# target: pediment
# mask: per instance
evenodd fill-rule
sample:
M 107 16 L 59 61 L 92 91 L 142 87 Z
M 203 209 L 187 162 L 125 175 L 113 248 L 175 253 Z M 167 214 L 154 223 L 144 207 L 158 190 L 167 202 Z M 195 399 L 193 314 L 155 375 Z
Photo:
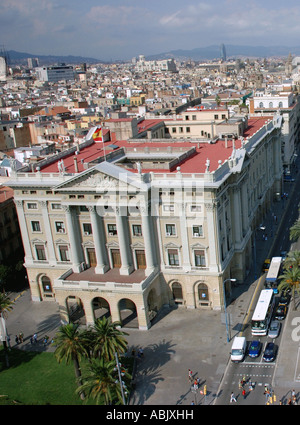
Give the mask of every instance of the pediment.
M 132 192 L 136 192 L 142 189 L 148 189 L 147 185 L 142 181 L 140 176 L 133 173 L 113 164 L 107 163 L 106 162 L 97 165 L 94 167 L 83 172 L 77 174 L 66 181 L 56 186 L 53 190 L 60 192 L 89 192 L 98 193 L 110 191 L 125 190 Z

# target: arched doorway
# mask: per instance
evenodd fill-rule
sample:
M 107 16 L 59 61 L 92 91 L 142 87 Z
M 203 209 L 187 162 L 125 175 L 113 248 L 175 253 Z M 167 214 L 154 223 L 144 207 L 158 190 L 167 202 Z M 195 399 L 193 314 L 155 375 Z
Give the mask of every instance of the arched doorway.
M 198 304 L 201 306 L 206 307 L 210 305 L 209 296 L 209 292 L 208 287 L 205 283 L 201 282 L 202 283 L 199 283 L 197 288 L 198 296 Z
M 105 317 L 108 319 L 110 316 L 111 318 L 110 306 L 108 302 L 103 298 L 99 297 L 97 297 L 92 300 L 92 307 L 94 316 L 94 320 L 101 319 L 99 318 Z
M 75 323 L 81 325 L 85 325 L 86 323 L 85 311 L 84 310 L 83 304 L 80 298 L 75 296 L 69 296 L 66 300 L 67 309 L 68 313 L 69 321 L 71 323 Z
M 177 282 L 173 282 L 171 286 L 172 292 L 173 297 L 175 304 L 182 305 L 184 301 L 183 299 L 183 295 L 182 286 L 179 282 L 175 281 Z
M 120 320 L 122 324 L 122 328 L 123 327 L 139 328 L 138 323 L 137 312 L 136 307 L 134 302 L 129 299 L 124 298 L 119 301 L 118 305 L 120 317 Z
M 152 288 L 149 293 L 147 299 L 148 314 L 149 316 L 150 321 L 152 321 L 156 316 L 158 311 L 157 298 L 156 292 L 154 288 Z
M 43 275 L 41 278 L 41 292 L 43 299 L 47 298 L 51 298 L 53 297 L 53 293 L 52 286 L 50 278 L 46 275 Z

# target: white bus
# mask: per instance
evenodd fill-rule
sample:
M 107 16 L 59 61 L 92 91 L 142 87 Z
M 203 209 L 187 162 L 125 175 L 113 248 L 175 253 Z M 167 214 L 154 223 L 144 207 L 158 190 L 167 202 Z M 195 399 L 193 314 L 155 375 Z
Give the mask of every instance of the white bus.
M 268 289 L 273 289 L 274 293 L 278 293 L 277 285 L 277 281 L 280 271 L 281 271 L 282 257 L 273 257 L 266 277 L 265 284 L 265 288 Z
M 267 334 L 269 325 L 271 320 L 274 306 L 275 302 L 275 298 L 274 293 L 272 289 L 265 289 L 261 291 L 254 313 L 252 317 L 251 326 L 252 335 L 260 335 L 262 336 Z

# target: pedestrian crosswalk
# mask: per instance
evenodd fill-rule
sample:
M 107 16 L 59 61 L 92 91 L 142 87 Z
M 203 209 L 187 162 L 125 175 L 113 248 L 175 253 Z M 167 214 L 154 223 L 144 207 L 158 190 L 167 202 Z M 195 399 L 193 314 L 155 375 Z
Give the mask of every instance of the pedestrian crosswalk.
M 230 381 L 225 379 L 224 384 L 238 385 L 243 377 L 246 377 L 246 381 L 250 380 L 255 382 L 256 386 L 262 386 L 272 379 L 275 364 L 268 364 L 256 362 L 257 363 L 251 362 L 244 362 L 242 367 L 240 367 L 237 373 L 232 373 Z

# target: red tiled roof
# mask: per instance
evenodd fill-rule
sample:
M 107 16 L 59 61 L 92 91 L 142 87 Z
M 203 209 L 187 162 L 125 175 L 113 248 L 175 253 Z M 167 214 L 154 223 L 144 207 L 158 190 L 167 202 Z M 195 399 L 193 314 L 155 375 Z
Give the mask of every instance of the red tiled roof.
M 188 158 L 180 164 L 181 173 L 204 173 L 206 168 L 206 160 L 210 159 L 210 171 L 215 171 L 219 165 L 219 161 L 223 162 L 231 156 L 233 148 L 233 140 L 228 140 L 226 144 L 224 140 L 217 140 L 216 143 L 208 143 L 181 141 L 172 143 L 168 140 L 156 142 L 153 141 L 148 143 L 146 139 L 141 139 L 141 143 L 137 142 L 133 143 L 128 141 L 113 140 L 113 144 L 119 147 L 138 148 L 143 148 L 147 147 L 154 148 L 161 148 L 169 146 L 176 148 L 184 147 L 189 148 L 196 147 L 196 154 Z M 67 157 L 63 158 L 65 168 L 68 173 L 75 173 L 74 157 L 76 157 L 78 166 L 78 171 L 81 172 L 85 170 L 82 162 L 90 162 L 104 155 L 103 143 L 95 143 L 79 151 L 78 155 L 72 154 Z M 258 117 L 248 119 L 248 127 L 242 136 L 249 137 L 265 124 L 266 121 L 273 117 Z M 41 168 L 41 172 L 58 172 L 57 162 Z M 170 171 L 163 169 L 143 169 L 143 173 L 151 171 L 161 173 L 165 173 Z M 112 141 L 104 143 L 106 154 L 112 150 L 109 147 Z M 241 139 L 235 140 L 235 149 L 241 148 Z M 176 167 L 171 171 L 176 173 Z M 161 120 L 149 120 L 158 122 Z M 134 173 L 135 171 L 130 169 Z

